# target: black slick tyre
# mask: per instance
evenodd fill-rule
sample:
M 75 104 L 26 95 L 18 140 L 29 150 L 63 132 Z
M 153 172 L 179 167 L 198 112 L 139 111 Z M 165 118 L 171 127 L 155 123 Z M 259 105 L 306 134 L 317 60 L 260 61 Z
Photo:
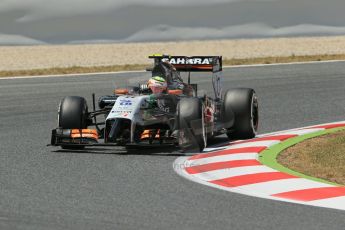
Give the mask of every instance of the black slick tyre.
M 87 128 L 88 118 L 88 108 L 86 100 L 82 97 L 74 96 L 67 96 L 61 100 L 58 110 L 58 127 L 62 128 L 63 129 L 83 129 Z M 82 149 L 85 147 L 83 146 L 60 146 L 64 149 Z
M 206 144 L 204 121 L 203 112 L 203 106 L 201 100 L 197 98 L 184 98 L 179 101 L 178 107 L 178 114 L 179 130 L 187 130 L 191 134 L 195 141 L 197 145 L 197 151 L 201 151 L 205 148 Z
M 230 139 L 249 139 L 255 137 L 257 133 L 259 122 L 259 115 L 258 100 L 256 94 L 254 90 L 249 88 L 239 88 L 235 89 L 230 89 L 225 92 L 224 97 L 224 106 L 233 111 L 234 121 L 233 126 L 228 128 L 227 135 Z

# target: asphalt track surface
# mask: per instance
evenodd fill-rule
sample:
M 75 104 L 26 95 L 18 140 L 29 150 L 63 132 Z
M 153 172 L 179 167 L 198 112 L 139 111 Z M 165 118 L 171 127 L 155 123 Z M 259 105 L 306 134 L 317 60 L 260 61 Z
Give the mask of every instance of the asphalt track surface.
M 90 103 L 92 90 L 98 95 L 111 94 L 115 80 L 119 86 L 129 79 L 137 81 L 139 75 L 148 78 L 148 73 L 71 77 L 0 80 L 0 229 L 191 229 L 344 229 L 345 219 L 345 212 L 334 210 L 266 200 L 227 192 L 208 187 L 186 180 L 175 173 L 171 165 L 179 153 L 166 151 L 157 152 L 132 151 L 127 154 L 120 149 L 104 149 L 79 152 L 65 152 L 53 147 L 45 147 L 50 140 L 50 130 L 56 126 L 57 104 L 62 97 L 68 95 L 80 95 L 86 97 Z M 276 131 L 310 125 L 341 120 L 345 119 L 345 62 L 236 68 L 224 69 L 224 87 L 251 87 L 255 89 L 260 101 L 260 133 Z M 199 82 L 199 88 L 212 93 L 209 76 L 195 74 L 192 80 Z

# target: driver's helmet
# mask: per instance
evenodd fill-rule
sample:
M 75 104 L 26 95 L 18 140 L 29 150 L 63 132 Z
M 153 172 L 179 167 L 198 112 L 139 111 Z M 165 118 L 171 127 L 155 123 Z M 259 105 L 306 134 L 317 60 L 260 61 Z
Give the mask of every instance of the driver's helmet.
M 150 78 L 147 85 L 151 90 L 153 94 L 159 94 L 166 90 L 167 88 L 167 83 L 165 79 L 159 76 L 155 76 L 151 78 Z

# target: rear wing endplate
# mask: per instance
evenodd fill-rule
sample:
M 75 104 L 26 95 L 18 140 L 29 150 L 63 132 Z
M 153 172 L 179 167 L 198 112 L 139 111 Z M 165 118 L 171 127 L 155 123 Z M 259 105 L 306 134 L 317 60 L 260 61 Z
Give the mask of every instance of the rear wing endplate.
M 222 71 L 222 56 L 173 56 L 167 55 L 155 54 L 148 57 L 154 59 L 154 65 L 158 65 L 161 62 L 168 62 L 173 65 L 176 69 L 177 71 L 182 72 L 212 72 L 214 73 Z

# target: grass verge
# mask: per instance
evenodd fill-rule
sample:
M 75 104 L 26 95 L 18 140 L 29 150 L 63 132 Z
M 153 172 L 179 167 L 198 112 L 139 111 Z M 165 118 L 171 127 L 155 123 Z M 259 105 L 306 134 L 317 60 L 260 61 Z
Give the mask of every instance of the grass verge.
M 290 169 L 312 177 L 318 178 L 338 184 L 345 185 L 345 129 L 340 131 L 320 136 L 304 141 L 293 146 L 280 153 L 277 158 L 278 163 Z
M 129 71 L 138 70 L 142 70 L 146 69 L 149 65 L 139 64 L 132 64 L 130 65 L 116 65 L 106 66 L 86 67 L 76 66 L 60 68 L 52 68 L 40 69 L 24 70 L 0 71 L 0 77 L 30 76 L 39 75 L 53 75 L 68 74 L 87 73 L 108 72 Z M 227 66 L 236 65 L 262 64 L 286 63 L 297 62 L 315 61 L 338 60 L 345 60 L 345 54 L 340 54 L 338 55 L 327 55 L 297 56 L 293 55 L 288 57 L 265 57 L 259 58 L 237 59 L 224 59 L 222 64 Z

